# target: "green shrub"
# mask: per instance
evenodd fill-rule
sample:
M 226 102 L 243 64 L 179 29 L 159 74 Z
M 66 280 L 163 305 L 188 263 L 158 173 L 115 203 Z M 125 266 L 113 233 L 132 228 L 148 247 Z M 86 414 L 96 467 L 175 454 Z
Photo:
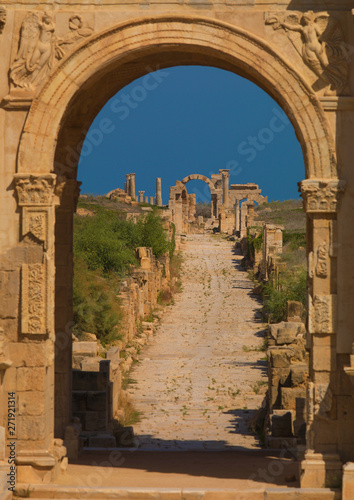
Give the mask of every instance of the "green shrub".
M 74 321 L 75 325 L 73 331 L 79 336 L 84 332 L 94 333 L 103 345 L 110 343 L 121 338 L 120 327 L 122 320 L 122 312 L 119 300 L 116 295 L 117 284 L 113 280 L 103 279 L 99 270 L 90 270 L 82 257 L 75 257 L 74 264 L 73 297 Z
M 140 246 L 151 247 L 153 251 L 153 253 L 157 258 L 170 251 L 171 247 L 166 231 L 163 226 L 162 219 L 157 215 L 153 212 L 149 212 L 147 216 L 138 220 L 137 227 L 140 233 Z
M 296 250 L 300 247 L 306 247 L 306 234 L 302 232 L 294 232 L 284 231 L 283 234 L 283 244 L 284 246 L 288 244 L 289 244 L 291 250 Z
M 277 286 L 272 282 L 266 283 L 263 287 L 263 310 L 270 323 L 276 323 L 286 319 L 287 307 L 287 301 L 291 300 L 301 302 L 306 310 L 307 302 L 307 274 L 306 269 L 301 269 L 295 273 L 287 272 L 283 273 L 280 278 Z

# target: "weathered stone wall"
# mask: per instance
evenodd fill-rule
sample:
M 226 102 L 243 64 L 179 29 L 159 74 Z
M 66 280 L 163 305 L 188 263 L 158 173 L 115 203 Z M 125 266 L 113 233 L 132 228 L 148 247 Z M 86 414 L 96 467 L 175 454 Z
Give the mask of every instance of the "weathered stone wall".
M 121 306 L 123 310 L 122 340 L 118 341 L 116 346 L 106 349 L 102 348 L 95 338 L 88 341 L 77 341 L 73 343 L 73 370 L 72 405 L 72 417 L 74 424 L 70 424 L 64 435 L 72 436 L 64 441 L 69 450 L 68 454 L 69 458 L 77 458 L 80 448 L 80 439 L 87 446 L 113 447 L 117 445 L 115 438 L 112 432 L 113 419 L 119 421 L 124 408 L 121 407 L 122 377 L 129 370 L 139 351 L 140 347 L 146 343 L 154 330 L 154 322 L 144 322 L 145 317 L 150 315 L 157 305 L 159 293 L 170 286 L 170 260 L 167 254 L 156 260 L 151 248 L 141 247 L 135 251 L 140 265 L 127 280 L 122 283 L 119 292 L 122 302 Z M 72 426 L 75 425 L 75 418 L 79 421 L 80 430 L 73 436 Z M 92 337 L 91 333 L 85 336 Z

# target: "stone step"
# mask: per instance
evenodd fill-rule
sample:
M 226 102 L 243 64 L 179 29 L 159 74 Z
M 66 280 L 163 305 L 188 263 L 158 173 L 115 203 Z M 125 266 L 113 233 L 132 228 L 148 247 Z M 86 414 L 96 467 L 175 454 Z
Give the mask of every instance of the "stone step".
M 270 488 L 257 486 L 247 489 L 210 489 L 188 488 L 124 488 L 104 487 L 96 488 L 61 486 L 53 484 L 51 485 L 26 485 L 17 485 L 17 496 L 14 496 L 14 500 L 19 500 L 30 493 L 31 500 L 51 500 L 55 499 L 78 500 L 191 500 L 307 500 L 341 500 L 341 494 L 339 490 L 303 488 Z

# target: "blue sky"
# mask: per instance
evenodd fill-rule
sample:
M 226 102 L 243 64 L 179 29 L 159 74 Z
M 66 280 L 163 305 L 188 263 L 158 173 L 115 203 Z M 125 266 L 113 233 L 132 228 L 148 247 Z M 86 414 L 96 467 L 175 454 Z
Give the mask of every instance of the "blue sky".
M 124 187 L 125 173 L 136 172 L 136 190 L 146 190 L 145 195 L 154 196 L 156 177 L 162 177 L 163 202 L 168 203 L 169 187 L 189 174 L 199 173 L 208 176 L 222 168 L 230 168 L 230 184 L 253 182 L 260 185 L 263 195 L 268 195 L 269 201 L 298 198 L 297 183 L 304 178 L 304 163 L 301 149 L 291 124 L 277 103 L 261 89 L 249 81 L 237 75 L 220 69 L 196 66 L 170 68 L 146 75 L 128 85 L 109 101 L 96 118 L 87 134 L 80 159 L 78 179 L 83 182 L 82 193 L 104 194 L 117 187 Z M 198 201 L 210 201 L 209 188 L 202 181 L 194 181 L 187 184 L 187 192 L 196 192 Z

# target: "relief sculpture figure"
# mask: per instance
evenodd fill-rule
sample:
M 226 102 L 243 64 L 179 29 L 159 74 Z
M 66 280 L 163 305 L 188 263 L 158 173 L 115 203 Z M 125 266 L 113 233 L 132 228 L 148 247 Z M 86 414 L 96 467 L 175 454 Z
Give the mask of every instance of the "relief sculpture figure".
M 25 17 L 21 27 L 19 49 L 16 57 L 10 69 L 10 81 L 13 87 L 31 91 L 35 90 L 38 85 L 44 81 L 58 60 L 62 59 L 66 52 L 67 47 L 75 43 L 79 40 L 92 34 L 93 30 L 84 23 L 80 16 L 74 15 L 69 20 L 69 27 L 70 31 L 63 39 L 57 38 L 55 30 L 56 30 L 54 21 L 51 15 L 46 12 L 42 14 L 34 12 L 30 12 Z
M 338 21 L 332 18 L 327 14 L 315 14 L 311 11 L 301 15 L 294 14 L 288 15 L 283 21 L 277 16 L 271 16 L 267 18 L 266 23 L 272 25 L 274 30 L 283 29 L 287 32 L 289 38 L 306 63 L 329 88 L 326 92 L 327 95 L 332 94 L 341 94 L 347 85 L 348 78 L 349 58 L 345 43 L 343 34 Z M 291 36 L 291 32 L 299 33 L 301 36 Z
M 19 50 L 15 60 L 10 71 L 10 80 L 15 87 L 31 90 L 48 75 L 53 66 L 56 55 L 59 59 L 63 54 L 56 42 L 55 27 L 52 17 L 46 13 L 41 16 L 36 13 L 29 13 L 25 18 L 22 24 Z

